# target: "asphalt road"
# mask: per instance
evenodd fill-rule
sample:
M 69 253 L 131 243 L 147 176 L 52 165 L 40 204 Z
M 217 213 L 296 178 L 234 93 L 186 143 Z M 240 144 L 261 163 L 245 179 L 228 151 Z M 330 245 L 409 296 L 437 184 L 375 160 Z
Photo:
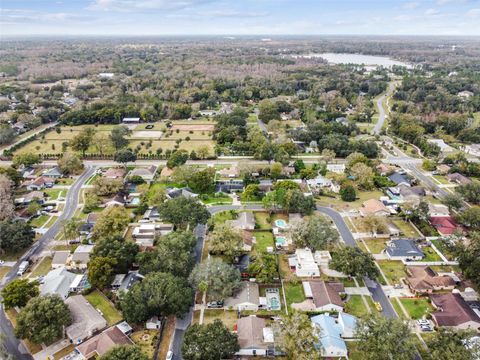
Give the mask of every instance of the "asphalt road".
M 70 188 L 66 197 L 66 202 L 64 210 L 57 220 L 34 244 L 17 262 L 12 268 L 10 272 L 6 275 L 0 284 L 0 290 L 9 282 L 16 278 L 19 264 L 23 261 L 39 255 L 43 251 L 50 241 L 52 241 L 60 230 L 63 221 L 72 218 L 78 206 L 80 190 L 86 181 L 93 175 L 95 168 L 87 166 L 84 172 L 75 182 Z M 21 342 L 15 337 L 13 329 L 2 308 L 0 312 L 0 327 L 1 333 L 5 336 L 4 345 L 8 353 L 12 354 L 16 360 L 31 360 L 32 358 Z
M 382 104 L 384 99 L 389 96 L 393 91 L 395 87 L 394 83 L 390 83 L 386 93 L 381 96 L 377 101 L 376 105 L 379 111 L 379 118 L 372 131 L 373 135 L 379 135 L 383 127 L 386 116 L 386 114 L 385 109 L 384 109 Z

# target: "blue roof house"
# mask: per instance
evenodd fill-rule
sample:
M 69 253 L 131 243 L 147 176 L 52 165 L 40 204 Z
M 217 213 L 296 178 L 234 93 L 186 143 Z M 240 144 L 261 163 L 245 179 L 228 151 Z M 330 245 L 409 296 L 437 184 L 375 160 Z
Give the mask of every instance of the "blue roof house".
M 316 346 L 321 352 L 322 357 L 348 357 L 348 350 L 344 340 L 344 338 L 352 338 L 355 331 L 357 322 L 355 317 L 344 313 L 340 313 L 337 319 L 325 314 L 318 315 L 311 318 L 313 326 L 318 330 L 319 342 Z

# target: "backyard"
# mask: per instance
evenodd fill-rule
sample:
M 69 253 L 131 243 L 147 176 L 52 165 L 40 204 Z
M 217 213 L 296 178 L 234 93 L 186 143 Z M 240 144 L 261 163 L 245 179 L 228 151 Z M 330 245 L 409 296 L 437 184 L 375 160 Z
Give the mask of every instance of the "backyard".
M 139 346 L 143 353 L 150 359 L 152 359 L 155 351 L 155 348 L 158 337 L 159 331 L 157 330 L 140 330 L 132 333 L 131 338 L 136 345 Z
M 291 303 L 299 303 L 304 301 L 305 299 L 302 283 L 300 282 L 284 282 L 284 288 L 287 305 L 290 310 Z
M 122 320 L 122 316 L 119 312 L 109 300 L 101 293 L 97 290 L 96 290 L 85 296 L 87 300 L 93 307 L 100 311 L 106 320 L 109 326 L 117 323 Z
M 268 231 L 255 231 L 254 230 L 253 235 L 256 239 L 256 244 L 254 245 L 256 252 L 265 252 L 267 251 L 267 247 L 273 247 L 274 245 L 273 235 L 272 232 Z
M 373 238 L 369 238 L 371 239 L 364 239 L 365 242 L 368 247 L 373 254 L 380 254 L 385 248 L 385 239 Z
M 262 230 L 270 230 L 271 228 L 271 221 L 269 214 L 266 212 L 254 212 L 256 224 L 257 227 Z

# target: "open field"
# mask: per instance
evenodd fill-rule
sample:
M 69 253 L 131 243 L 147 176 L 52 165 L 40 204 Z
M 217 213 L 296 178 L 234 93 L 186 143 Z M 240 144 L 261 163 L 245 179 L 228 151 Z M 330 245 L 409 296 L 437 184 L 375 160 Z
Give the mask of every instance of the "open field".
M 331 197 L 323 196 L 319 197 L 318 203 L 321 205 L 326 206 L 332 207 L 338 210 L 346 210 L 357 209 L 361 207 L 363 202 L 370 199 L 377 199 L 384 194 L 380 191 L 370 191 L 368 192 L 362 191 L 357 192 L 357 199 L 352 202 L 346 202 L 341 200 L 339 195 L 333 198 Z
M 178 124 L 178 123 L 173 125 L 171 129 L 175 131 L 175 130 L 186 131 L 213 131 L 214 129 L 214 124 L 194 123 L 196 124 Z
M 206 324 L 213 323 L 213 320 L 220 319 L 223 323 L 229 330 L 233 330 L 234 326 L 237 321 L 237 311 L 229 311 L 221 309 L 206 309 L 204 313 L 204 319 L 203 323 Z M 194 323 L 199 323 L 199 311 L 196 311 L 194 317 Z
M 110 326 L 119 322 L 122 318 L 122 317 L 118 310 L 116 310 L 112 303 L 107 300 L 98 290 L 96 290 L 85 296 L 92 306 L 101 312 L 108 324 Z
M 256 225 L 257 225 L 259 229 L 264 230 L 269 230 L 273 227 L 271 227 L 270 218 L 269 214 L 266 212 L 254 212 Z

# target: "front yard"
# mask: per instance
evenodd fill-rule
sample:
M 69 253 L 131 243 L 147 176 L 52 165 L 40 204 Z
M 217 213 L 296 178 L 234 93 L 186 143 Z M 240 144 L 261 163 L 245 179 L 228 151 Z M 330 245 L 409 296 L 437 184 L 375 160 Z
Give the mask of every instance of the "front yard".
M 406 277 L 405 266 L 401 261 L 383 260 L 376 261 L 384 273 L 391 285 L 398 283 L 400 283 L 400 279 Z
M 368 310 L 363 301 L 361 295 L 350 295 L 347 302 L 345 304 L 345 312 L 346 312 L 357 317 L 363 317 L 367 315 L 368 314 Z
M 373 254 L 380 254 L 385 248 L 385 239 L 373 238 L 369 239 L 364 239 L 365 242 L 368 247 Z
M 32 272 L 30 276 L 32 277 L 36 277 L 45 275 L 50 271 L 52 262 L 52 258 L 50 257 L 44 257 L 35 267 Z
M 431 312 L 434 309 L 430 303 L 428 298 L 400 298 L 400 301 L 407 311 L 412 319 L 420 319 L 424 316 Z
M 94 290 L 89 294 L 85 296 L 87 300 L 93 307 L 100 311 L 106 320 L 109 326 L 110 326 L 119 322 L 122 320 L 122 316 L 118 310 L 114 306 L 104 295 L 97 290 Z
M 441 257 L 437 254 L 433 248 L 429 246 L 427 246 L 421 248 L 425 255 L 424 259 L 422 261 L 432 262 L 441 261 L 442 261 Z
M 237 322 L 237 311 L 231 311 L 220 309 L 206 309 L 204 312 L 204 318 L 203 323 L 206 324 L 213 323 L 217 319 L 221 320 L 228 329 L 233 330 L 234 326 Z M 195 312 L 194 321 L 198 323 L 199 321 L 200 311 Z
M 41 216 L 36 217 L 30 221 L 30 225 L 34 228 L 39 228 L 43 226 L 49 219 L 49 216 L 45 215 L 41 215 Z
M 417 232 L 409 222 L 405 222 L 404 220 L 400 219 L 392 219 L 392 223 L 399 228 L 403 236 L 410 238 L 415 238 L 419 236 L 418 232 Z

